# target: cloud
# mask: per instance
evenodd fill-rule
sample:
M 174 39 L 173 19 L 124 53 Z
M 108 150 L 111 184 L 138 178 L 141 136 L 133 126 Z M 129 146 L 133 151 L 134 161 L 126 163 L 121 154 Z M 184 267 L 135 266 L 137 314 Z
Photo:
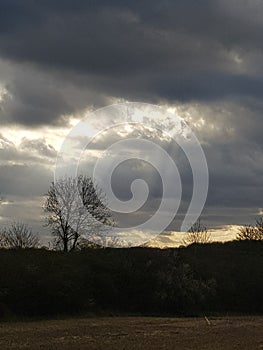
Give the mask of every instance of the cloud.
M 7 164 L 18 165 L 23 164 L 32 165 L 39 164 L 49 166 L 51 162 L 53 163 L 57 155 L 57 151 L 55 150 L 53 146 L 47 143 L 44 137 L 40 139 L 30 139 L 23 137 L 21 141 L 17 145 L 15 144 L 7 138 L 0 134 L 0 148 L 1 166 Z
M 21 143 L 20 144 L 20 148 L 28 152 L 32 151 L 37 153 L 41 156 L 53 158 L 57 156 L 57 152 L 56 151 L 52 145 L 46 143 L 45 139 L 30 140 L 26 138 L 23 138 Z
M 49 1 L 27 2 L 22 9 L 19 1 L 13 1 L 9 4 L 5 1 L 0 4 L 1 15 L 0 56 L 29 68 L 21 78 L 16 75 L 16 80 L 8 86 L 8 91 L 14 99 L 12 107 L 7 103 L 6 109 L 15 115 L 20 111 L 17 121 L 28 123 L 58 122 L 58 118 L 77 111 L 83 107 L 83 100 L 72 102 L 66 95 L 64 86 L 69 84 L 75 97 L 84 90 L 96 92 L 85 101 L 88 105 L 92 100 L 98 100 L 97 105 L 103 105 L 107 96 L 126 98 L 132 100 L 146 100 L 158 103 L 163 100 L 169 101 L 214 100 L 231 96 L 249 96 L 262 97 L 263 85 L 262 75 L 257 71 L 262 65 L 262 42 L 261 38 L 262 26 L 261 16 L 263 9 L 261 4 L 256 1 L 252 4 L 245 1 L 237 8 L 234 1 L 201 1 L 201 2 L 187 1 L 183 4 L 175 1 L 167 1 L 161 5 L 158 1 L 140 3 L 139 1 L 129 2 L 112 1 L 110 7 L 106 2 L 100 1 L 95 4 L 69 1 L 54 4 Z
M 173 109 L 189 124 L 202 143 L 207 158 L 210 176 L 210 185 L 207 203 L 203 215 L 208 224 L 214 227 L 250 222 L 262 206 L 262 179 L 263 159 L 262 155 L 263 71 L 262 20 L 263 6 L 261 1 L 208 0 L 194 1 L 126 1 L 112 0 L 110 4 L 104 1 L 65 0 L 61 1 L 42 0 L 36 1 L 2 0 L 0 4 L 0 114 L 1 126 L 6 129 L 35 130 L 34 138 L 26 136 L 18 142 L 13 142 L 2 132 L 0 139 L 0 189 L 6 197 L 18 195 L 25 200 L 31 196 L 38 196 L 46 192 L 51 179 L 57 148 L 46 139 L 46 128 L 55 135 L 60 128 L 69 128 L 73 118 L 78 120 L 87 112 L 120 100 L 151 102 Z M 130 162 L 116 169 L 113 186 L 118 196 L 126 200 L 131 197 L 130 184 L 135 177 L 142 177 L 149 185 L 150 191 L 149 202 L 137 215 L 138 222 L 149 215 L 158 205 L 162 191 L 158 175 L 148 167 L 136 162 Z M 189 165 L 178 150 L 174 153 L 184 182 L 184 195 L 178 216 L 168 229 L 175 231 L 191 195 L 192 180 Z M 84 160 L 83 168 L 91 166 L 107 146 L 126 136 L 113 130 L 91 144 L 89 158 Z M 159 136 L 150 133 L 146 136 L 166 149 L 174 152 L 176 148 L 165 141 L 156 141 Z M 135 217 L 122 218 L 128 225 Z M 105 120 L 95 120 L 96 124 L 105 125 Z M 133 154 L 138 154 L 138 150 L 132 149 Z
M 47 189 L 53 177 L 52 169 L 56 155 L 56 152 L 54 148 L 46 143 L 45 139 L 30 139 L 24 138 L 17 146 L 7 138 L 0 134 L 0 157 L 1 161 L 0 166 L 0 192 L 8 201 L 10 196 L 14 196 L 23 197 L 25 201 L 29 198 L 36 196 L 43 196 L 47 191 Z
M 69 81 L 67 83 L 60 77 L 53 76 L 52 74 L 35 68 L 27 64 L 23 65 L 8 63 L 0 59 L 0 71 L 7 71 L 0 78 L 0 82 L 2 86 L 2 92 L 0 100 L 0 112 L 2 124 L 12 124 L 12 123 L 24 125 L 31 127 L 44 125 L 65 126 L 69 124 L 70 117 L 74 114 L 80 114 L 88 107 L 93 108 L 105 102 L 107 98 L 100 94 L 93 91 L 88 87 L 77 86 Z
M 5 195 L 18 195 L 26 197 L 36 195 L 40 196 L 45 194 L 47 190 L 49 184 L 52 180 L 52 172 L 45 167 L 40 165 L 36 166 L 22 165 L 18 165 L 7 165 L 1 166 L 0 183 L 0 191 Z
M 67 123 L 70 115 L 81 113 L 86 107 L 95 108 L 108 104 L 113 97 L 157 103 L 165 103 L 201 101 L 205 103 L 235 97 L 238 103 L 246 97 L 254 98 L 254 103 L 262 99 L 263 84 L 262 73 L 263 52 L 261 36 L 263 7 L 261 3 L 244 1 L 237 7 L 234 1 L 203 0 L 197 3 L 191 0 L 185 2 L 169 1 L 162 3 L 155 1 L 138 2 L 112 1 L 110 6 L 104 0 L 95 3 L 67 0 L 62 2 L 40 1 L 36 2 L 28 1 L 22 7 L 19 1 L 15 0 L 10 2 L 4 1 L 0 2 L 0 55 L 2 59 L 2 83 L 7 91 L 1 103 L 1 115 L 3 123 L 14 122 L 30 126 L 42 124 L 62 125 Z

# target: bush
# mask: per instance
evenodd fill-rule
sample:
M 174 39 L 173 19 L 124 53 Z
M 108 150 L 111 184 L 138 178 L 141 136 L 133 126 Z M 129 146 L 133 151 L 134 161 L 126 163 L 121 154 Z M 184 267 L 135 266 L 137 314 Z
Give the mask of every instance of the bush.
M 87 249 L 70 253 L 66 253 L 36 249 L 14 250 L 0 250 L 0 317 L 5 319 L 8 315 L 21 316 L 49 316 L 60 314 L 110 313 L 116 313 L 154 315 L 197 315 L 207 312 L 263 312 L 263 243 L 259 241 L 237 241 L 223 244 L 217 243 L 192 245 L 186 248 L 170 249 L 165 250 L 146 248 L 114 249 Z

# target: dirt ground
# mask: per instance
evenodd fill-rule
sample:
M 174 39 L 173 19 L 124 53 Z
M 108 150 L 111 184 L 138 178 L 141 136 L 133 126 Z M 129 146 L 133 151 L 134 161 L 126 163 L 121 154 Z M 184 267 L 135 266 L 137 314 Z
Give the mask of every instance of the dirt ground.
M 203 349 L 215 350 L 219 349 L 228 350 L 236 349 L 263 350 L 263 317 L 247 317 L 211 318 L 207 321 L 203 318 L 160 318 L 128 317 L 118 317 L 114 318 L 97 318 L 58 320 L 52 320 L 35 322 L 13 323 L 0 323 L 0 349 L 44 349 L 48 350 L 103 349 L 135 349 L 159 349 L 178 349 L 182 350 Z

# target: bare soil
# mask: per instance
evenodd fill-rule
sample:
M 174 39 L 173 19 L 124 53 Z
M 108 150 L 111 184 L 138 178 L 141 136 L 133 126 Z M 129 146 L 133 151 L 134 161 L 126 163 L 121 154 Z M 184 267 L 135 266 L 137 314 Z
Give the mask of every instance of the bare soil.
M 225 318 L 221 317 L 205 319 L 206 318 L 164 318 L 126 317 L 74 319 L 16 323 L 0 323 L 0 349 L 26 349 L 65 350 L 86 349 L 90 350 L 97 349 L 127 349 L 136 350 L 141 349 L 146 350 L 153 349 L 190 350 L 194 349 L 211 350 L 223 349 L 224 350 L 242 349 L 256 350 L 263 349 L 263 317 L 256 317 L 235 317 Z

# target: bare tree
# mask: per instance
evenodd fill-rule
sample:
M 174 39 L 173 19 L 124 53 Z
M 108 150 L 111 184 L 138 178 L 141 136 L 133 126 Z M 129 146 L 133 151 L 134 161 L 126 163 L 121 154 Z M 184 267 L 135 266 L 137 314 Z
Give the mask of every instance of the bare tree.
M 236 236 L 236 239 L 239 240 L 263 240 L 263 218 L 259 218 L 261 219 L 256 220 L 256 224 L 254 226 L 250 225 L 246 225 L 241 227 L 238 232 Z
M 257 236 L 257 240 L 263 240 L 263 218 L 259 218 L 261 219 L 256 220 L 256 227 L 258 232 Z
M 188 245 L 194 243 L 208 243 L 212 241 L 211 238 L 211 234 L 208 230 L 206 226 L 202 224 L 200 219 L 198 219 L 191 227 L 187 233 L 187 235 L 183 242 L 184 245 Z
M 1 246 L 7 248 L 21 249 L 30 248 L 35 248 L 39 246 L 39 239 L 38 237 L 27 224 L 22 223 L 18 222 L 13 222 L 8 228 L 4 228 L 4 229 L 1 235 Z
M 115 236 L 111 237 L 109 236 L 102 235 L 98 236 L 94 236 L 92 241 L 88 241 L 90 240 L 83 238 L 85 237 L 80 237 L 78 244 L 78 249 L 93 248 L 95 249 L 109 247 L 121 248 L 129 246 L 126 241 L 121 240 L 120 238 Z
M 101 190 L 95 186 L 91 178 L 86 176 L 79 175 L 78 177 L 73 177 L 61 178 L 56 183 L 52 182 L 44 205 L 44 209 L 47 214 L 47 225 L 51 227 L 55 240 L 55 247 L 65 252 L 76 249 L 80 240 L 83 235 L 88 240 L 93 241 L 95 236 L 100 234 L 105 228 L 104 224 L 111 225 L 114 223 L 110 212 L 103 201 L 105 199 Z
M 0 249 L 5 247 L 4 240 L 4 236 L 2 231 L 0 231 Z M 0 205 L 3 203 L 1 203 L 3 199 L 2 200 L 1 192 L 0 195 Z
M 6 245 L 3 231 L 0 231 L 0 250 L 2 248 L 6 248 Z

